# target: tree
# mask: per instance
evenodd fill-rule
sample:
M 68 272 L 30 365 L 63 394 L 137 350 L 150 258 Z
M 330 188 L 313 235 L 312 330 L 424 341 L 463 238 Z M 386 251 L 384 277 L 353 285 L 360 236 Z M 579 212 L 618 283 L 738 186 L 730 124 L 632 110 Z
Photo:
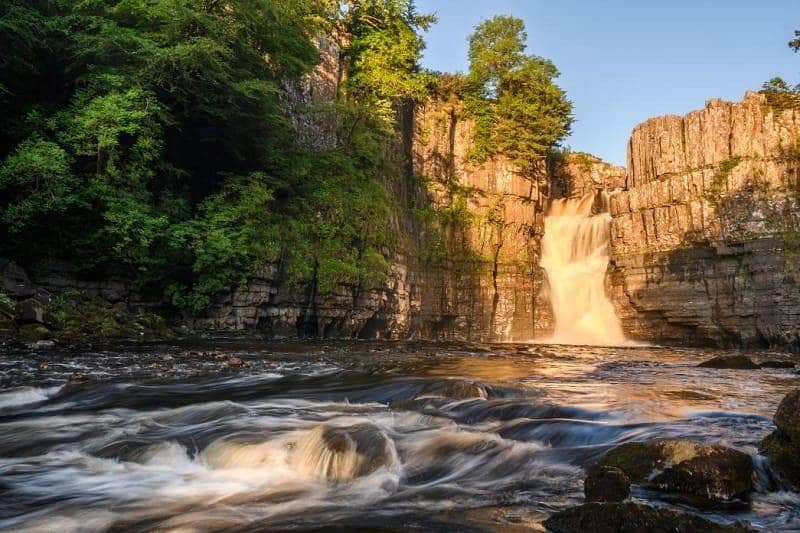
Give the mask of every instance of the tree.
M 553 63 L 546 59 L 530 56 L 517 68 L 506 72 L 501 79 L 501 89 L 497 107 L 496 143 L 499 151 L 509 157 L 524 172 L 531 175 L 539 162 L 549 153 L 556 144 L 568 134 L 572 120 L 572 106 L 562 89 L 552 81 L 559 74 Z
M 572 118 L 572 107 L 563 90 L 553 82 L 560 75 L 551 61 L 525 53 L 527 35 L 522 20 L 506 16 L 497 16 L 478 25 L 469 40 L 470 44 L 469 55 L 470 65 L 465 94 L 465 108 L 476 123 L 476 133 L 472 153 L 473 160 L 480 161 L 496 153 L 502 153 L 514 161 L 523 172 L 532 173 L 537 163 L 562 139 L 568 134 Z
M 800 106 L 800 84 L 792 86 L 780 77 L 774 77 L 763 84 L 760 92 L 766 96 L 767 103 L 774 107 L 783 108 L 795 107 Z M 800 51 L 800 30 L 795 30 L 796 39 L 789 41 L 788 45 L 796 52 Z
M 520 19 L 508 16 L 496 16 L 477 26 L 469 39 L 469 50 L 468 54 L 470 65 L 468 80 L 476 94 L 483 98 L 496 99 L 501 94 L 501 78 L 510 71 L 518 67 L 525 59 L 524 53 L 527 36 L 525 31 L 524 22 Z

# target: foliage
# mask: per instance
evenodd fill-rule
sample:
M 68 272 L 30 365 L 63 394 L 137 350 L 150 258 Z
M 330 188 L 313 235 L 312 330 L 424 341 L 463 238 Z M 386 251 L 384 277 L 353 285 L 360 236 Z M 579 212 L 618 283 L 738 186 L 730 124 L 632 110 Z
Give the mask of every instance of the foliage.
M 0 311 L 7 310 L 13 309 L 15 304 L 14 300 L 4 292 L 0 291 Z
M 781 109 L 800 107 L 800 84 L 791 87 L 786 81 L 779 77 L 774 77 L 762 85 L 761 93 L 766 95 L 768 105 Z M 800 51 L 800 30 L 794 30 L 795 39 L 788 42 L 788 46 L 795 52 Z
M 705 194 L 705 198 L 712 206 L 717 207 L 723 196 L 727 190 L 727 180 L 734 168 L 738 166 L 741 161 L 741 157 L 735 156 L 722 161 L 712 177 L 710 185 Z
M 552 62 L 541 57 L 525 54 L 525 41 L 527 37 L 523 22 L 513 17 L 497 16 L 480 24 L 470 38 L 469 58 L 470 68 L 465 87 L 465 109 L 475 122 L 475 140 L 471 155 L 474 160 L 479 162 L 496 153 L 507 155 L 524 173 L 531 174 L 536 166 L 569 131 L 572 120 L 572 107 L 563 90 L 554 83 L 559 74 Z
M 349 88 L 360 95 L 371 94 L 388 101 L 402 98 L 424 98 L 430 78 L 417 66 L 425 44 L 418 32 L 426 30 L 435 20 L 434 16 L 417 14 L 412 0 L 362 0 L 351 5 L 344 22 L 351 38 L 349 52 L 353 59 Z
M 800 106 L 800 85 L 791 87 L 781 77 L 775 77 L 764 83 L 760 92 L 766 96 L 767 104 L 774 108 L 783 109 L 792 108 Z
M 127 275 L 141 291 L 190 312 L 200 313 L 220 291 L 245 283 L 264 262 L 280 261 L 282 277 L 323 294 L 341 283 L 368 288 L 384 278 L 392 251 L 388 237 L 393 206 L 382 181 L 395 170 L 386 151 L 395 136 L 393 105 L 398 98 L 422 98 L 431 80 L 417 65 L 423 45 L 419 35 L 434 19 L 417 13 L 411 0 L 365 0 L 344 8 L 331 0 L 240 0 L 201 2 L 194 0 L 10 0 L 0 5 L 0 47 L 6 52 L 0 67 L 0 109 L 5 121 L 0 136 L 0 254 L 28 267 L 46 259 L 65 260 L 89 275 L 111 273 Z M 310 73 L 320 58 L 313 37 L 342 26 L 353 35 L 346 52 L 350 69 L 346 96 L 323 111 L 337 124 L 338 145 L 320 153 L 310 153 L 298 143 L 285 110 L 285 81 Z

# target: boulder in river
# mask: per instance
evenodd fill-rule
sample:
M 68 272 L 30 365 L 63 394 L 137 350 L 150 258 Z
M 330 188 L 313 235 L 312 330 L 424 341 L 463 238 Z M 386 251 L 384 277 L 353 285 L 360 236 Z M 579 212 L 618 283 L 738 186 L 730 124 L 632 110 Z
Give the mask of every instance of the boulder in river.
M 762 368 L 788 369 L 795 369 L 795 364 L 789 361 L 773 360 L 768 361 L 764 361 L 758 364 Z
M 736 369 L 741 370 L 758 369 L 761 367 L 748 357 L 743 355 L 733 355 L 731 356 L 718 356 L 699 364 L 698 367 L 704 368 L 725 369 Z
M 778 428 L 760 442 L 759 451 L 769 458 L 772 467 L 781 479 L 790 485 L 796 490 L 800 490 L 800 388 L 787 395 L 781 402 L 773 419 Z
M 427 397 L 441 397 L 453 400 L 480 399 L 487 399 L 493 396 L 491 388 L 479 383 L 473 381 L 460 379 L 448 379 L 434 381 L 425 385 L 416 396 L 416 398 Z
M 642 532 L 657 533 L 693 533 L 701 531 L 707 533 L 743 533 L 753 531 L 742 524 L 725 525 L 712 522 L 704 518 L 684 511 L 662 508 L 631 502 L 591 502 L 556 513 L 544 522 L 544 526 L 553 533 L 638 533 Z
M 297 433 L 296 438 L 289 442 L 279 439 L 256 443 L 246 443 L 223 439 L 213 442 L 202 452 L 205 463 L 216 469 L 247 469 L 272 468 L 274 464 L 284 464 L 293 469 L 298 478 L 313 479 L 335 483 L 344 482 L 369 475 L 384 467 L 390 467 L 396 464 L 396 452 L 391 441 L 379 427 L 369 423 L 362 423 L 343 427 L 324 424 Z
M 724 446 L 704 444 L 681 439 L 663 439 L 651 441 L 627 443 L 609 451 L 596 466 L 617 468 L 624 472 L 633 483 L 664 493 L 673 499 L 701 507 L 717 504 L 737 503 L 747 499 L 752 489 L 753 464 L 749 455 Z
M 15 306 L 15 313 L 18 322 L 25 323 L 46 323 L 46 315 L 47 309 L 44 303 L 34 298 L 29 298 L 24 300 L 17 302 Z
M 595 465 L 589 469 L 584 485 L 584 492 L 586 501 L 593 502 L 616 502 L 625 500 L 630 495 L 630 480 L 626 474 L 620 468 L 599 465 Z
M 413 397 L 393 401 L 391 406 L 402 409 L 421 409 L 433 401 L 440 405 L 456 401 L 479 399 L 490 399 L 496 397 L 492 387 L 474 381 L 462 379 L 442 379 L 426 383 Z

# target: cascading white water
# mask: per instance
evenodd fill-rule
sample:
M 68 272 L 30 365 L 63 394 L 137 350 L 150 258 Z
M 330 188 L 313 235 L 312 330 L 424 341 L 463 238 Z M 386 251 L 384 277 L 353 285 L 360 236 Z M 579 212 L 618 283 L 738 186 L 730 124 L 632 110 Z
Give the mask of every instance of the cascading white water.
M 620 345 L 626 340 L 613 307 L 605 292 L 604 281 L 609 259 L 608 252 L 611 217 L 606 208 L 608 196 L 603 192 L 598 195 L 601 205 L 600 213 L 592 214 L 596 194 L 588 194 L 578 199 L 560 199 L 553 202 L 545 219 L 545 230 L 543 239 L 541 264 L 547 274 L 556 330 L 551 342 L 566 344 L 599 345 Z

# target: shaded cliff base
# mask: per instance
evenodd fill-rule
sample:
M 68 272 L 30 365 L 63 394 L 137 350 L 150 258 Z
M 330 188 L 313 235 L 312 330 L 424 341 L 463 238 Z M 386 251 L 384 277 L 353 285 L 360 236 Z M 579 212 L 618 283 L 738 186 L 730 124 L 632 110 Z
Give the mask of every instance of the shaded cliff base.
M 787 248 L 783 238 L 766 237 L 737 243 L 719 243 L 616 258 L 610 266 L 610 292 L 625 330 L 632 338 L 669 344 L 728 347 L 777 348 L 800 352 L 800 252 Z

